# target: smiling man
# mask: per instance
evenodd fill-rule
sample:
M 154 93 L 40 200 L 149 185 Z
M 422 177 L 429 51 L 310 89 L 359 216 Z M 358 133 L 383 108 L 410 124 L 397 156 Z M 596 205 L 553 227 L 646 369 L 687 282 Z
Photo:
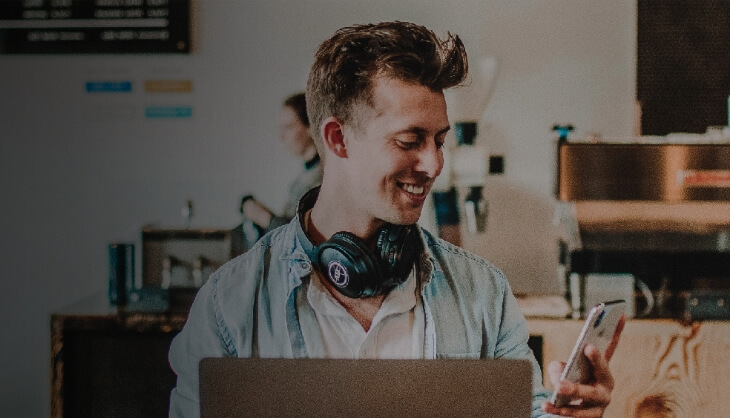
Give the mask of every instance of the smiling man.
M 324 172 L 321 187 L 312 190 L 301 199 L 296 219 L 263 237 L 250 251 L 220 268 L 199 291 L 183 331 L 175 338 L 170 350 L 170 363 L 179 378 L 171 395 L 171 416 L 198 415 L 198 363 L 201 358 L 229 356 L 359 358 L 523 358 L 532 361 L 534 373 L 533 417 L 554 413 L 579 416 L 601 416 L 610 399 L 613 380 L 606 361 L 618 341 L 618 332 L 606 357 L 594 350 L 587 351 L 596 379 L 588 385 L 560 384 L 560 391 L 581 400 L 580 404 L 558 409 L 546 402 L 549 394 L 542 386 L 541 370 L 527 344 L 528 329 L 505 277 L 494 265 L 423 230 L 416 224 L 430 189 L 443 167 L 443 144 L 449 127 L 443 90 L 459 85 L 467 76 L 467 56 L 460 38 L 450 35 L 443 40 L 422 26 L 399 21 L 342 28 L 319 46 L 307 84 L 307 109 Z M 560 373 L 558 366 L 550 374 Z

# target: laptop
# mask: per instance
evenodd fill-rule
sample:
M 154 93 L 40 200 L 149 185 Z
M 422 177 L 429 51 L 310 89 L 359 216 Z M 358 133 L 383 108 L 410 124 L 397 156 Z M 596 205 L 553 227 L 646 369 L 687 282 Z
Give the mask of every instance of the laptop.
M 202 417 L 396 417 L 404 416 L 436 417 L 530 417 L 532 390 L 532 369 L 529 361 L 513 359 L 487 360 L 387 360 L 207 358 L 200 361 L 200 404 Z

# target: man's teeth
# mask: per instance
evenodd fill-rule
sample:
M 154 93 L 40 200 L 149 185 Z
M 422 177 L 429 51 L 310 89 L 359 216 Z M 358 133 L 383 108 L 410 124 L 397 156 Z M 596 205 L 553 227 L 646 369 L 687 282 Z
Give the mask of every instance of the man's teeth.
M 422 186 L 417 186 L 409 184 L 407 184 L 403 186 L 405 190 L 410 193 L 419 195 L 424 193 L 424 187 Z

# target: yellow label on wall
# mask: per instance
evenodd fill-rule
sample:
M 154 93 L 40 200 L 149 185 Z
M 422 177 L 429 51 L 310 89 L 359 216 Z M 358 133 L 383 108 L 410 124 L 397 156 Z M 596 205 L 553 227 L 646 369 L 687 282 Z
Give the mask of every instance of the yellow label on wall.
M 193 84 L 192 80 L 147 80 L 144 84 L 144 91 L 152 93 L 164 93 L 187 92 L 191 92 L 193 88 Z

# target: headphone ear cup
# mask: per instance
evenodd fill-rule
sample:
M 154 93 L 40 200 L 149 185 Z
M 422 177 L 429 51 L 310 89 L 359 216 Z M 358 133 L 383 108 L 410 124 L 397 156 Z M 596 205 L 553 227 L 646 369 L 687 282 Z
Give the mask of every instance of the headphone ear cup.
M 346 232 L 337 232 L 329 240 L 321 245 L 318 250 L 318 263 L 320 270 L 331 283 L 344 295 L 353 298 L 367 297 L 378 293 L 384 276 L 384 269 L 382 263 L 370 249 L 364 241 L 353 234 Z
M 383 227 L 378 235 L 377 246 L 380 251 L 380 257 L 387 268 L 389 274 L 395 277 L 397 283 L 401 283 L 406 280 L 412 268 L 418 253 L 420 252 L 421 246 L 417 228 L 413 225 L 396 225 L 390 224 Z

